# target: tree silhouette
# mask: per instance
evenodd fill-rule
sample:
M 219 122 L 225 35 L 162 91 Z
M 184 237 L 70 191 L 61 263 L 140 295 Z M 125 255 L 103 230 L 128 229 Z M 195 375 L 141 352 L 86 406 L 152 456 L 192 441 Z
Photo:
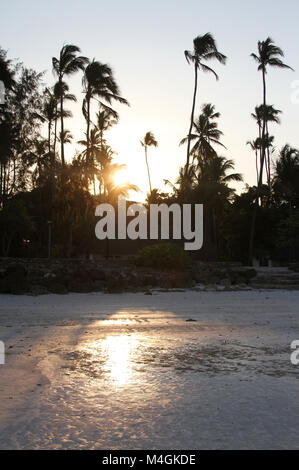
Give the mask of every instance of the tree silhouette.
M 220 141 L 220 139 L 223 134 L 218 128 L 218 123 L 213 120 L 220 118 L 220 113 L 215 111 L 215 107 L 211 104 L 206 104 L 202 106 L 202 112 L 194 123 L 194 132 L 190 134 L 180 142 L 180 145 L 184 144 L 188 142 L 196 141 L 190 152 L 193 158 L 202 159 L 214 158 L 217 154 L 213 146 L 214 145 L 225 147 Z
M 158 143 L 153 133 L 149 131 L 149 132 L 146 133 L 142 141 L 140 141 L 141 145 L 144 147 L 145 151 L 145 159 L 147 168 L 148 176 L 149 183 L 150 193 L 152 192 L 152 188 L 151 181 L 149 166 L 148 161 L 147 149 L 152 146 L 154 147 L 158 147 Z
M 205 35 L 201 36 L 197 36 L 193 41 L 193 51 L 185 50 L 185 56 L 188 63 L 193 63 L 195 76 L 193 98 L 191 115 L 189 132 L 188 133 L 187 155 L 186 166 L 186 174 L 188 171 L 190 159 L 190 141 L 191 143 L 190 135 L 191 137 L 194 122 L 194 118 L 196 99 L 198 79 L 198 70 L 202 70 L 204 72 L 208 72 L 213 74 L 218 81 L 218 76 L 216 72 L 211 68 L 204 63 L 211 60 L 216 60 L 223 64 L 227 63 L 226 62 L 226 56 L 219 52 L 217 48 L 216 43 L 213 37 L 210 33 L 206 33 Z
M 76 54 L 80 53 L 80 48 L 74 45 L 68 44 L 63 46 L 60 52 L 59 58 L 52 57 L 53 72 L 57 75 L 58 79 L 60 96 L 60 108 L 61 130 L 62 136 L 64 132 L 64 114 L 63 109 L 64 97 L 65 91 L 63 85 L 63 80 L 65 76 L 70 76 L 80 70 L 84 70 L 84 66 L 88 61 L 87 57 L 79 56 Z M 65 167 L 64 144 L 63 139 L 61 142 L 61 156 L 62 166 Z
M 7 57 L 6 51 L 0 48 L 0 81 L 2 81 L 6 89 L 12 90 L 15 84 L 15 80 L 14 79 L 15 73 L 13 69 L 11 67 L 11 61 L 7 59 L 6 55 Z
M 266 111 L 267 99 L 266 76 L 268 67 L 275 67 L 283 69 L 293 69 L 281 61 L 281 57 L 285 57 L 283 51 L 275 45 L 273 40 L 269 37 L 264 41 L 258 41 L 258 54 L 252 53 L 251 56 L 258 64 L 258 71 L 262 71 L 263 93 L 263 114 L 261 138 L 261 160 L 256 202 L 254 209 L 249 244 L 249 263 L 252 263 L 254 247 L 254 239 L 257 207 L 259 198 L 259 195 L 262 185 L 263 172 L 266 154 L 265 135 L 266 137 Z
M 119 95 L 119 88 L 114 78 L 112 70 L 109 65 L 103 64 L 98 61 L 92 60 L 94 61 L 89 62 L 84 71 L 83 80 L 82 80 L 85 96 L 82 109 L 87 125 L 86 133 L 87 145 L 87 159 L 88 161 L 90 134 L 90 122 L 91 124 L 90 109 L 91 99 L 96 98 L 99 102 L 101 108 L 111 112 L 111 114 L 117 115 L 110 107 L 113 101 L 119 102 L 125 104 L 129 104 L 126 100 Z

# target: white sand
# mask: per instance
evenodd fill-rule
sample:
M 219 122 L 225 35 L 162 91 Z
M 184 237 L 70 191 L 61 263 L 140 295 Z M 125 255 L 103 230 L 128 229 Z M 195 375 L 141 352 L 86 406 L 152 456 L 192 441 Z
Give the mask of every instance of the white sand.
M 298 405 L 299 367 L 290 363 L 290 343 L 299 338 L 299 291 L 201 292 L 155 293 L 152 297 L 141 294 L 70 294 L 65 296 L 51 295 L 37 297 L 0 295 L 0 339 L 6 344 L 6 364 L 0 366 L 0 449 L 36 449 L 88 448 L 109 449 L 281 449 L 286 448 L 299 449 L 299 409 Z M 187 318 L 197 322 L 186 322 Z

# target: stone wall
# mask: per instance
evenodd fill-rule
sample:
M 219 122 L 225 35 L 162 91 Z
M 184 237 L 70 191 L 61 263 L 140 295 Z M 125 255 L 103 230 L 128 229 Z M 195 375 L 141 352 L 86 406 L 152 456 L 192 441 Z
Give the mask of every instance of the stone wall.
M 243 268 L 238 265 L 219 263 L 214 264 L 194 262 L 189 270 L 185 272 L 158 270 L 147 268 L 138 268 L 128 260 L 100 260 L 94 261 L 74 259 L 24 259 L 0 258 L 0 293 L 41 295 L 49 293 L 64 294 L 70 292 L 91 292 L 102 291 L 107 292 L 140 291 L 147 291 L 153 288 L 169 289 L 178 288 L 191 288 L 199 284 L 207 286 L 218 285 L 228 289 L 237 285 L 248 285 L 256 273 L 253 269 Z

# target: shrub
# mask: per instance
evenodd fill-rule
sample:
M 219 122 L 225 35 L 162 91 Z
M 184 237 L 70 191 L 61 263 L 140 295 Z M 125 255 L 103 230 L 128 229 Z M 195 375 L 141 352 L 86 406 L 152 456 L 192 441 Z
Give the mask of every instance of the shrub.
M 173 268 L 181 270 L 186 270 L 190 265 L 191 260 L 188 254 L 178 245 L 173 244 L 169 243 L 162 243 L 160 244 L 156 244 L 145 247 L 138 252 L 135 258 L 135 263 L 137 266 L 157 268 L 160 269 L 169 269 Z

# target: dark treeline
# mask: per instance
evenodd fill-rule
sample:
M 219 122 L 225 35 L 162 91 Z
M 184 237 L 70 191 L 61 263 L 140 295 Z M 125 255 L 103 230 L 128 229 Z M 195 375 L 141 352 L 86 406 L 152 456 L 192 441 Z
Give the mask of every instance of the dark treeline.
M 113 150 L 106 139 L 106 132 L 120 120 L 114 108 L 115 103 L 128 105 L 127 100 L 122 96 L 110 65 L 83 57 L 78 46 L 64 45 L 57 57 L 52 58 L 52 66 L 56 81 L 45 88 L 43 74 L 27 68 L 21 63 L 10 60 L 4 50 L 0 48 L 0 79 L 5 85 L 5 98 L 0 105 L 0 252 L 1 256 L 60 257 L 76 257 L 99 252 L 99 242 L 95 237 L 95 207 L 103 201 L 116 205 L 119 194 L 127 197 L 130 190 L 139 190 L 131 183 L 115 185 L 114 176 L 123 166 L 116 163 Z M 274 125 L 279 125 L 282 112 L 267 102 L 267 73 L 271 67 L 290 68 L 282 61 L 283 53 L 270 38 L 258 43 L 258 51 L 252 55 L 261 73 L 262 104 L 253 103 L 252 116 L 257 125 L 257 135 L 247 142 L 253 153 L 252 164 L 256 167 L 257 183 L 251 187 L 247 185 L 241 194 L 237 195 L 231 186 L 233 182 L 243 181 L 242 176 L 234 171 L 234 161 L 220 155 L 224 146 L 219 122 L 220 114 L 213 103 L 202 104 L 197 115 L 197 89 L 201 71 L 209 73 L 218 80 L 218 76 L 210 65 L 211 60 L 226 64 L 226 57 L 218 51 L 214 38 L 209 33 L 194 39 L 192 51 L 185 51 L 186 60 L 194 67 L 194 87 L 190 122 L 187 135 L 181 142 L 187 149 L 186 164 L 180 169 L 177 180 L 173 182 L 163 175 L 169 190 L 168 194 L 152 188 L 148 157 L 148 147 L 159 145 L 153 133 L 148 131 L 140 144 L 144 149 L 149 187 L 146 203 L 204 203 L 204 248 L 196 255 L 204 259 L 250 262 L 255 258 L 265 261 L 270 258 L 283 263 L 299 259 L 299 150 L 287 144 L 281 149 L 275 148 Z M 82 105 L 85 127 L 71 162 L 65 159 L 65 147 L 73 142 L 73 137 L 68 124 L 72 115 L 68 108 L 70 102 L 78 100 L 69 87 L 69 77 L 74 74 L 81 74 L 83 95 Z

